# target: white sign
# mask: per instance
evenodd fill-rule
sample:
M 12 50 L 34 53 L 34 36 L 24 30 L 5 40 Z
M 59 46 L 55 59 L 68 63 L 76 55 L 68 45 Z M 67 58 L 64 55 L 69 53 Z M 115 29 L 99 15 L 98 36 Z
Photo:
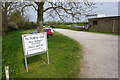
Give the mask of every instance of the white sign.
M 43 33 L 31 34 L 26 34 L 22 35 L 23 45 L 24 49 L 24 53 L 25 55 L 29 55 L 41 52 L 47 51 L 47 35 L 44 31 Z
M 33 34 L 26 34 L 22 35 L 23 46 L 25 59 L 26 69 L 28 73 L 27 62 L 26 56 L 27 57 L 39 54 L 44 53 L 48 52 L 47 53 L 48 65 L 49 63 L 48 49 L 47 42 L 47 33 L 45 32 L 41 33 Z

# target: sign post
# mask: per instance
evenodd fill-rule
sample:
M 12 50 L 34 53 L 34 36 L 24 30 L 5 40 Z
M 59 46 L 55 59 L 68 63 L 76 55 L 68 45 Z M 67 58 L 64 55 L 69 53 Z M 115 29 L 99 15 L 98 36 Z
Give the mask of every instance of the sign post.
M 25 59 L 26 70 L 28 73 L 27 61 L 26 56 Z
M 48 63 L 49 65 L 49 59 L 48 50 L 47 37 L 47 33 L 45 32 L 41 33 L 33 34 L 26 34 L 22 35 L 23 48 L 24 52 L 25 62 L 27 72 L 28 72 L 27 61 L 27 57 L 28 57 L 40 54 L 45 53 L 47 53 L 47 57 Z

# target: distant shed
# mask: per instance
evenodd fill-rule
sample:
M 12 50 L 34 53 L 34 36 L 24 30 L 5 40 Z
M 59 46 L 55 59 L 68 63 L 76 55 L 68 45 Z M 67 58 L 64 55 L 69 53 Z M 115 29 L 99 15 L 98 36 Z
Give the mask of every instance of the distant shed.
M 120 33 L 119 29 L 120 31 L 120 16 L 114 16 L 112 17 L 108 17 L 96 18 L 92 18 L 88 20 L 89 22 L 89 30 L 92 31 L 106 32 L 115 33 Z

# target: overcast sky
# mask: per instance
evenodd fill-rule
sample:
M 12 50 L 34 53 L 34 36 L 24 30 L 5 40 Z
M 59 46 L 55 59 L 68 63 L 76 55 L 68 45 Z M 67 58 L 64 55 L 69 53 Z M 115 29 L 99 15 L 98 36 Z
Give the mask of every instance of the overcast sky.
M 108 2 L 105 0 L 104 1 L 103 3 L 102 1 L 104 0 L 97 0 L 101 2 L 97 2 L 96 3 L 97 8 L 95 8 L 92 12 L 92 13 L 105 14 L 107 17 L 112 16 L 118 16 L 118 0 L 114 0 L 114 3 L 113 1 L 112 3 L 113 0 L 111 0 Z M 29 11 L 27 13 L 28 17 L 29 15 L 30 21 L 36 22 L 37 20 L 37 12 L 35 11 L 31 8 L 29 8 Z M 44 19 L 46 21 L 49 19 Z M 105 2 L 105 1 L 106 1 L 107 2 Z M 44 14 L 44 16 L 45 16 L 45 15 Z M 84 19 L 83 18 L 83 20 L 84 20 Z
M 101 2 L 103 3 L 99 2 L 101 3 L 97 3 L 97 7 L 98 8 L 94 9 L 94 13 L 95 12 L 99 14 L 105 14 L 107 16 L 117 16 L 118 14 L 118 2 Z

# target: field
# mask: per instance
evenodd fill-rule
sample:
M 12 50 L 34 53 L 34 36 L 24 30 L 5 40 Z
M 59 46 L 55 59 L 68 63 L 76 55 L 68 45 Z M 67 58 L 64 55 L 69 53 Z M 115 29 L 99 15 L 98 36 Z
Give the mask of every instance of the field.
M 7 33 L 4 37 L 3 35 L 2 46 L 2 77 L 5 78 L 5 73 L 4 66 L 6 65 L 10 66 L 9 67 L 10 78 L 76 78 L 79 76 L 80 70 L 80 61 L 82 58 L 82 51 L 80 46 L 79 43 L 71 39 L 56 32 L 55 32 L 53 37 L 48 39 L 48 44 L 49 54 L 50 64 L 47 64 L 47 62 L 46 53 L 34 56 L 27 58 L 28 64 L 28 68 L 29 72 L 26 72 L 24 60 L 24 56 L 22 44 L 21 35 L 24 34 L 29 34 L 29 33 L 34 30 L 24 30 L 20 31 L 13 31 L 7 32 Z

